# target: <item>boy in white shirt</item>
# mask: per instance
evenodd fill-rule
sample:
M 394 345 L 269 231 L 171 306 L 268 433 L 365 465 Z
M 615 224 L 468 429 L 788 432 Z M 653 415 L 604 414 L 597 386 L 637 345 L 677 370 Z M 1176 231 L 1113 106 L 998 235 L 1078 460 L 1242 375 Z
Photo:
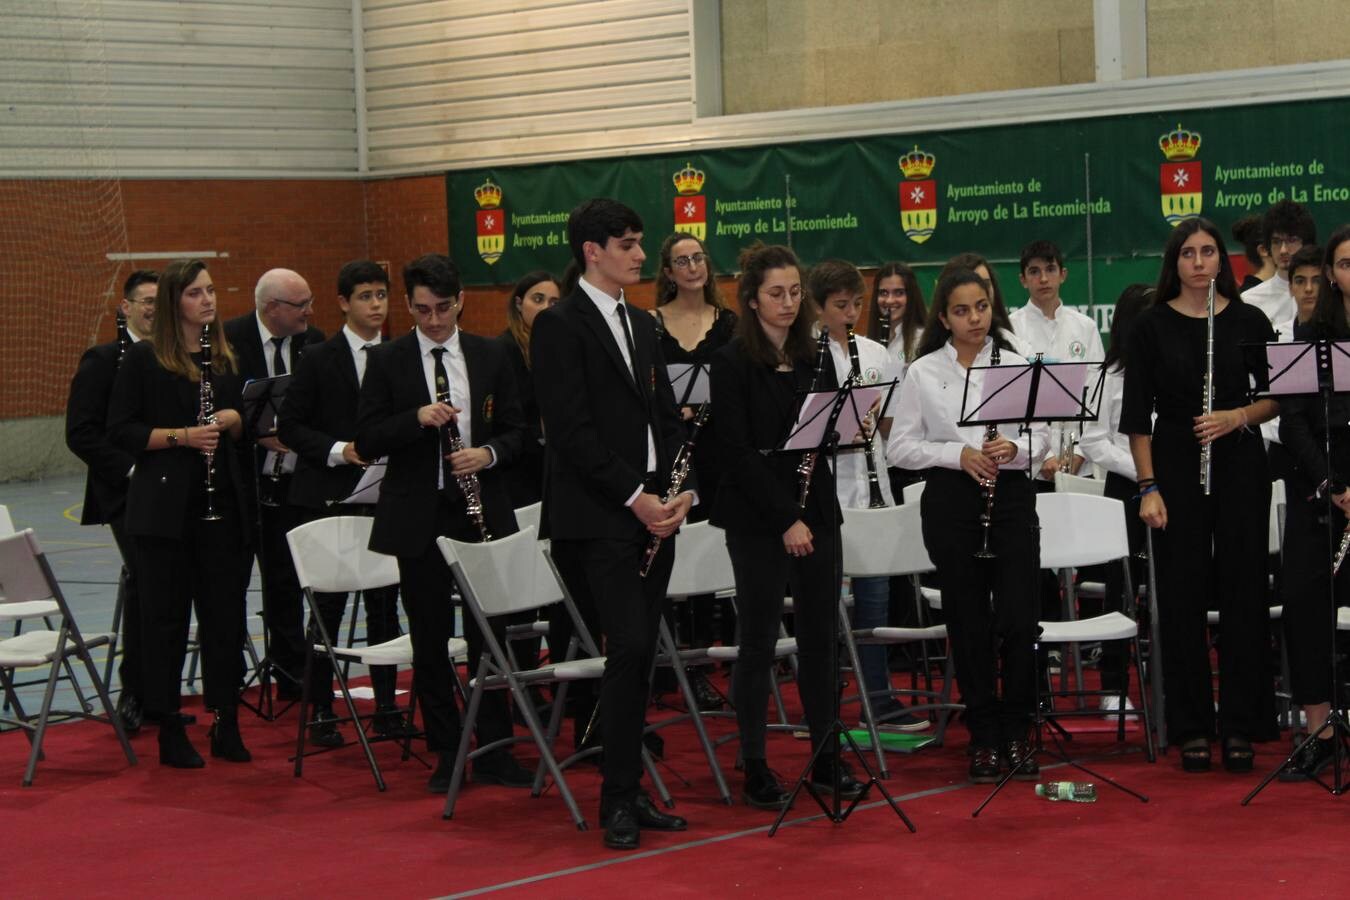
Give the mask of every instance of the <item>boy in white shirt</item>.
M 1289 266 L 1294 255 L 1304 246 L 1316 244 L 1316 223 L 1305 207 L 1293 201 L 1281 200 L 1268 209 L 1262 218 L 1262 241 L 1276 267 L 1276 275 L 1241 294 L 1242 301 L 1260 308 L 1277 329 L 1294 316 L 1296 311 L 1289 280 Z M 1288 340 L 1289 336 L 1281 335 L 1282 339 Z

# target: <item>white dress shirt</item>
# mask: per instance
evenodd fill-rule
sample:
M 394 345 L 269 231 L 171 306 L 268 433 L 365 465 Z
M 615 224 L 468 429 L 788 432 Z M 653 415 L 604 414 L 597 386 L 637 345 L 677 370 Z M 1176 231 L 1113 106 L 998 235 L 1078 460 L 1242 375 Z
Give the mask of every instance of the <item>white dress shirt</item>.
M 379 344 L 381 338 L 377 335 L 373 341 L 366 341 L 354 332 L 348 325 L 344 325 L 341 332 L 344 336 L 352 353 L 359 387 L 363 380 L 369 353 L 367 346 L 373 348 Z M 331 467 L 346 464 L 343 452 L 347 442 L 337 441 L 333 445 L 328 456 L 327 465 Z
M 449 383 L 450 404 L 460 410 L 457 416 L 457 426 L 466 449 L 472 446 L 472 398 L 469 387 L 467 368 L 460 341 L 460 332 L 458 327 L 443 344 L 436 344 L 418 328 L 416 332 L 428 394 L 432 402 L 436 402 L 435 359 L 432 350 L 443 347 L 447 351 L 442 357 Z M 438 489 L 443 489 L 445 468 L 438 465 Z M 496 453 L 488 446 L 490 460 L 485 468 L 492 468 L 496 463 Z
M 885 439 L 874 433 L 869 451 L 860 448 L 839 451 L 836 487 L 838 500 L 843 508 L 867 508 L 870 502 L 870 491 L 865 452 L 872 452 L 882 496 L 887 506 L 895 505 L 890 488 L 882 444 Z M 856 339 L 863 384 L 875 384 L 900 378 L 903 368 L 880 343 L 859 335 Z M 838 341 L 832 339 L 829 343 L 838 385 L 842 384 L 852 371 L 852 364 L 846 347 L 840 345 Z M 878 420 L 893 418 L 899 401 L 899 386 L 890 395 L 890 401 L 879 414 Z M 840 428 L 841 443 L 851 442 L 853 437 Z
M 901 365 L 901 376 L 903 373 L 903 369 L 909 361 L 905 358 L 904 345 L 904 336 L 897 326 L 897 331 L 892 334 L 887 348 L 890 353 Z M 915 332 L 913 346 L 916 350 L 922 342 L 924 329 L 921 325 Z
M 1137 472 L 1129 444 L 1129 437 L 1118 430 L 1123 395 L 1124 373 L 1122 369 L 1115 371 L 1107 371 L 1104 379 L 1098 419 L 1086 424 L 1081 439 L 1080 450 L 1088 462 L 1133 481 L 1137 481 Z
M 617 298 L 611 297 L 581 277 L 577 284 L 592 301 L 600 312 L 614 339 L 621 356 L 629 371 L 633 372 L 633 362 L 629 353 L 628 344 L 623 325 L 619 318 L 618 308 L 626 302 L 622 290 Z M 647 427 L 647 449 L 646 472 L 655 472 L 657 464 L 655 437 L 649 420 Z M 644 486 L 640 483 L 624 505 L 631 506 L 642 492 Z M 631 320 L 633 313 L 631 309 L 626 312 L 630 320 L 628 326 L 630 333 L 634 327 Z
M 887 460 L 891 466 L 915 470 L 938 467 L 960 470 L 962 448 L 982 449 L 984 441 L 984 425 L 958 427 L 968 371 L 957 360 L 956 350 L 950 342 L 911 363 L 902 384 L 887 449 Z M 1018 436 L 1016 424 L 999 427 L 1000 434 L 1013 440 L 1017 448 L 1016 457 L 999 465 L 1002 470 L 1026 470 L 1028 461 L 1025 435 Z M 1043 422 L 1031 425 L 1031 456 L 1034 469 L 1045 456 L 1049 441 L 1048 428 Z M 971 369 L 969 407 L 977 403 L 983 389 L 984 371 Z M 972 366 L 989 366 L 993 340 L 986 338 L 985 344 Z M 1001 364 L 1025 364 L 1026 360 L 1013 352 L 1002 351 Z
M 277 377 L 274 364 L 276 348 L 272 341 L 275 336 L 267 328 L 260 316 L 255 311 L 255 318 L 261 342 L 268 377 Z M 284 455 L 281 468 L 283 474 L 294 473 L 297 457 L 293 451 Z M 262 473 L 273 474 L 277 453 L 269 450 L 264 459 Z M 283 359 L 289 367 L 291 358 L 290 353 L 292 343 L 292 338 L 288 336 L 283 339 L 280 350 Z
M 1241 300 L 1262 310 L 1275 328 L 1296 315 L 1296 305 L 1291 292 L 1289 279 L 1277 272 L 1274 276 L 1258 285 L 1254 286 L 1241 294 Z

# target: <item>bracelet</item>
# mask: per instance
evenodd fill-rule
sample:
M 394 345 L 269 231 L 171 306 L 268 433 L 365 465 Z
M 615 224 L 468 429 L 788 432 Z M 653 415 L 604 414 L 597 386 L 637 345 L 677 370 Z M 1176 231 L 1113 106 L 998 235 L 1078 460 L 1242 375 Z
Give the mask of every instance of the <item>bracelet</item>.
M 1156 479 L 1150 477 L 1150 478 L 1139 479 L 1137 482 L 1137 486 L 1141 488 L 1141 489 L 1156 484 Z
M 176 429 L 170 429 L 166 437 L 167 446 L 170 448 L 176 448 L 179 442 L 179 438 Z
M 1157 484 L 1153 483 L 1141 489 L 1139 493 L 1133 499 L 1140 499 L 1149 494 L 1159 491 L 1159 488 Z

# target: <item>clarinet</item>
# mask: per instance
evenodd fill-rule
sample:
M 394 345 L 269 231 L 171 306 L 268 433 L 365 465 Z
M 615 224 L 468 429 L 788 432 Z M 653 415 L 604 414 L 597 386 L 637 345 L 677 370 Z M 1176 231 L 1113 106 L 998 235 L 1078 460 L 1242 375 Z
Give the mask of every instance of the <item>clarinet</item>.
M 699 405 L 688 436 L 678 451 L 673 465 L 668 488 L 663 498 L 663 503 L 670 503 L 681 491 L 690 469 L 694 449 L 699 433 L 709 417 L 710 411 L 710 402 L 704 402 Z M 653 535 L 650 539 L 640 569 L 640 575 L 646 578 L 662 543 L 662 537 Z
M 1207 303 L 1207 332 L 1206 367 L 1202 397 L 1202 415 L 1209 416 L 1213 411 L 1214 387 L 1214 340 L 1215 280 L 1211 279 L 1208 290 Z M 1200 446 L 1200 483 L 1205 496 L 1211 496 L 1212 466 L 1212 443 L 1205 443 Z
M 866 446 L 863 451 L 865 456 L 869 491 L 869 508 L 880 508 L 886 505 L 880 486 L 876 462 L 873 452 L 873 444 L 870 435 Z M 861 384 L 862 375 L 859 352 L 856 337 L 851 325 L 847 330 L 848 346 L 851 365 L 850 379 L 857 384 Z
M 993 559 L 997 555 L 989 548 L 989 543 L 996 489 L 996 475 L 994 479 L 985 479 L 981 481 L 985 505 L 980 517 L 983 533 L 982 547 L 974 553 L 975 557 L 983 559 Z M 994 440 L 998 437 L 997 425 L 987 424 L 983 437 L 986 442 Z M 992 346 L 991 365 L 996 366 L 1000 365 L 1000 347 L 996 341 Z
M 800 478 L 799 487 L 799 506 L 804 512 L 809 494 L 811 480 L 818 457 L 818 451 L 811 451 L 803 455 L 797 469 Z M 822 328 L 817 343 L 817 359 L 809 391 L 814 392 L 819 384 L 829 351 L 829 334 L 827 329 Z
M 476 473 L 454 475 L 455 480 L 465 498 L 467 511 L 479 531 L 481 542 L 489 542 L 493 539 L 486 525 L 482 500 L 480 481 Z M 466 449 L 456 421 L 452 419 L 441 428 L 442 435 L 449 453 L 453 453 Z M 450 404 L 450 395 L 448 385 L 443 377 L 438 375 L 436 381 L 436 402 Z
M 273 461 L 271 472 L 266 476 L 269 488 L 265 496 L 262 496 L 261 487 L 259 501 L 261 505 L 271 508 L 281 507 L 280 490 L 280 480 L 283 474 L 284 463 L 287 453 L 273 451 Z M 292 337 L 293 362 L 299 362 L 303 345 L 304 333 Z
M 200 427 L 215 424 L 216 419 L 212 378 L 212 347 L 210 339 L 210 322 L 203 325 L 200 339 L 201 359 L 199 385 L 199 410 L 196 424 Z M 205 482 L 206 508 L 201 521 L 218 521 L 222 518 L 216 511 L 214 501 L 215 488 L 214 483 L 214 469 L 215 451 L 205 449 L 201 451 L 205 461 Z
M 116 313 L 117 354 L 116 365 L 119 367 L 132 343 L 127 323 L 127 318 L 124 312 L 119 308 Z

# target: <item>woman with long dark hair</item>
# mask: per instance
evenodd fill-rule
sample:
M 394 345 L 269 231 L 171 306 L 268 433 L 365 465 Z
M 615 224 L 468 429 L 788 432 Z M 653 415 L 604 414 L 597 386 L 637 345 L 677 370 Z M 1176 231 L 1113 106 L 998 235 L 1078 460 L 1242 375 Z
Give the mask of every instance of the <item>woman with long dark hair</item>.
M 833 365 L 819 356 L 813 330 L 818 310 L 803 290 L 800 264 L 789 247 L 756 245 L 741 253 L 738 298 L 740 313 L 736 338 L 713 356 L 711 401 L 719 421 L 715 433 L 726 466 L 710 521 L 724 530 L 735 575 L 740 653 L 731 683 L 745 768 L 744 800 L 759 809 L 781 809 L 789 796 L 766 763 L 766 712 L 786 584 L 790 584 L 799 652 L 798 686 L 813 743 L 824 742 L 832 720 L 835 674 L 830 663 L 841 577 L 837 568 L 841 515 L 824 459 L 812 469 L 805 507 L 799 505 L 799 454 L 763 455 L 782 441 L 796 419 L 800 391 L 837 387 Z M 818 759 L 811 779 L 824 790 L 833 790 L 835 753 L 827 749 Z M 852 799 L 864 789 L 841 761 L 838 767 L 840 795 Z
M 868 311 L 867 337 L 885 344 L 896 359 L 905 364 L 913 360 L 927 315 L 923 293 L 912 268 L 902 262 L 889 262 L 882 265 L 873 276 L 872 296 Z
M 543 432 L 529 367 L 530 354 L 529 345 L 532 325 L 539 312 L 556 304 L 561 297 L 561 287 L 557 279 L 545 270 L 537 270 L 526 274 L 514 285 L 507 303 L 507 328 L 496 338 L 505 348 L 512 367 L 526 422 L 526 438 L 522 454 L 504 473 L 513 508 L 520 508 L 538 502 L 542 496 L 543 468 Z
M 1274 341 L 1275 334 L 1263 312 L 1241 301 L 1221 233 L 1213 223 L 1197 217 L 1177 224 L 1167 242 L 1153 305 L 1139 317 L 1129 342 L 1119 431 L 1129 435 L 1143 520 L 1153 530 L 1168 738 L 1181 747 L 1182 768 L 1189 772 L 1209 770 L 1212 740 L 1221 739 L 1223 765 L 1230 771 L 1250 771 L 1253 761 L 1252 739 L 1265 739 L 1274 724 L 1264 720 L 1272 689 L 1268 647 L 1267 532 L 1271 492 L 1266 453 L 1257 426 L 1277 414 L 1279 406 L 1269 398 L 1248 403 L 1249 373 L 1242 345 Z M 1223 633 L 1219 648 L 1219 711 L 1215 712 L 1206 618 L 1212 603 L 1219 609 Z M 1214 284 L 1213 413 L 1204 415 L 1203 400 L 1207 353 L 1207 294 Z M 1209 445 L 1212 462 L 1208 494 L 1201 486 L 1201 447 Z
M 994 312 L 987 280 L 971 270 L 952 266 L 938 282 L 917 359 L 910 365 L 903 384 L 888 447 L 891 464 L 926 473 L 921 505 L 923 540 L 936 569 L 956 672 L 971 736 L 969 778 L 975 783 L 997 782 L 1003 769 L 1018 767 L 1018 778 L 1037 778 L 1039 771 L 1027 740 L 1037 690 L 1033 647 L 1036 634 L 1035 580 L 1027 576 L 1038 567 L 1039 545 L 1034 491 L 1027 476 L 1027 446 L 1004 435 L 1007 427 L 990 436 L 983 425 L 958 426 L 968 376 L 972 393 L 968 405 L 979 399 L 985 376 L 977 367 L 1025 363 L 1010 348 Z M 1049 429 L 1039 424 L 1032 426 L 1030 454 L 1037 461 L 1046 451 Z M 993 558 L 979 556 L 987 546 Z
M 243 432 L 239 410 L 242 386 L 232 350 L 217 326 L 216 290 L 203 262 L 195 260 L 172 262 L 160 275 L 151 340 L 132 346 L 119 369 L 109 409 L 108 437 L 136 458 L 126 505 L 126 528 L 135 541 L 142 606 L 144 708 L 148 719 L 158 719 L 160 764 L 181 768 L 201 768 L 205 763 L 189 741 L 181 715 L 179 683 L 186 649 L 190 608 L 196 607 L 206 706 L 216 714 L 210 733 L 211 756 L 242 763 L 251 758 L 241 739 L 236 713 L 241 679 L 248 529 L 244 517 L 246 506 L 237 442 Z M 204 352 L 203 327 L 210 325 L 210 390 L 203 389 Z M 202 398 L 212 397 L 213 414 L 202 422 Z

